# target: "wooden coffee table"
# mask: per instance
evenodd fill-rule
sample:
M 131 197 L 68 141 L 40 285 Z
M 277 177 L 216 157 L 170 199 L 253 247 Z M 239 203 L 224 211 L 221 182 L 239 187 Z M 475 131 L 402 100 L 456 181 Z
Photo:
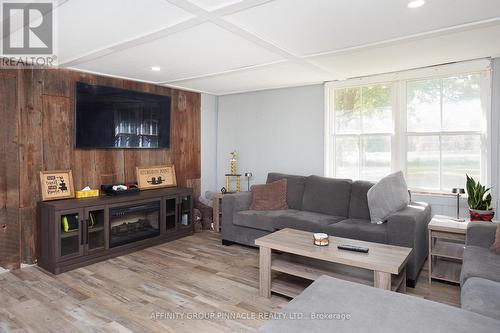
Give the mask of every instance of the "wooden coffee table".
M 325 247 L 313 245 L 313 233 L 287 228 L 257 239 L 255 243 L 260 249 L 260 258 L 259 267 L 260 271 L 259 294 L 265 297 L 270 297 L 273 292 L 291 297 L 295 297 L 304 289 L 306 285 L 292 281 L 288 277 L 293 276 L 297 281 L 305 279 L 311 281 L 322 275 L 327 275 L 342 279 L 373 286 L 378 288 L 402 292 L 406 292 L 406 264 L 413 249 L 409 248 L 330 236 L 330 245 Z M 369 248 L 369 253 L 361 253 L 336 249 L 339 244 L 360 246 Z M 341 267 L 353 267 L 374 272 L 368 275 L 352 274 L 344 269 L 337 269 Z M 311 258 L 321 263 L 325 263 L 322 268 L 312 264 L 289 259 L 293 258 Z M 272 271 L 284 273 L 288 279 L 272 278 Z M 278 251 L 280 254 L 273 257 L 272 250 Z

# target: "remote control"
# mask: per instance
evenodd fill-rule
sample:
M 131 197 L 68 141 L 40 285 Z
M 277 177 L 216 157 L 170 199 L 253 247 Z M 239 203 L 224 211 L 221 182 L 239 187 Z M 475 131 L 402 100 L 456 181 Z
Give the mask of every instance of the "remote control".
M 356 246 L 350 245 L 338 245 L 337 248 L 343 250 L 353 251 L 356 252 L 367 253 L 369 252 L 369 248 Z

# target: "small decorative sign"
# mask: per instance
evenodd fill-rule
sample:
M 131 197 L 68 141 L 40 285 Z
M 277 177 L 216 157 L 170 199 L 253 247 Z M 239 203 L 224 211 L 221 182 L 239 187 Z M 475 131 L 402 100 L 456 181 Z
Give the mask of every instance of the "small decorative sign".
M 136 175 L 139 189 L 150 189 L 166 187 L 173 187 L 177 186 L 176 181 L 175 169 L 173 165 L 163 165 L 159 166 L 136 167 Z
M 41 188 L 42 200 L 45 201 L 63 199 L 74 198 L 74 193 L 72 171 L 70 170 L 64 170 L 60 171 L 40 171 Z

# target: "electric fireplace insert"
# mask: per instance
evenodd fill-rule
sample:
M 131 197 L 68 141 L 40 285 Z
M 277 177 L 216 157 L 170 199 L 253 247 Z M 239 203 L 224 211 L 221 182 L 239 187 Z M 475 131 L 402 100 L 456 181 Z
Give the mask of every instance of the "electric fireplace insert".
M 130 206 L 110 209 L 110 230 L 109 234 L 110 240 L 110 247 L 114 247 L 160 235 L 160 202 L 158 201 Z

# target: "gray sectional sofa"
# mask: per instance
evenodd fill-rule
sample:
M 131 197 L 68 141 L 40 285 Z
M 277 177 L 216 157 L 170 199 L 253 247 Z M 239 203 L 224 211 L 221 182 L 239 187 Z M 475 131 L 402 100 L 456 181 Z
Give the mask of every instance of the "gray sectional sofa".
M 497 224 L 486 222 L 471 222 L 468 226 L 466 236 L 466 245 L 463 256 L 463 262 L 461 274 L 461 308 L 478 313 L 495 319 L 500 320 L 500 255 L 493 253 L 488 248 L 494 243 Z
M 366 193 L 374 183 L 363 181 L 353 181 L 346 179 L 337 179 L 314 176 L 300 176 L 270 173 L 267 179 L 267 183 L 285 178 L 287 179 L 287 201 L 289 209 L 272 211 L 257 211 L 249 209 L 252 199 L 251 192 L 243 192 L 223 197 L 222 214 L 222 232 L 223 244 L 228 245 L 235 243 L 254 246 L 255 239 L 284 228 L 293 228 L 313 232 L 322 232 L 335 236 L 414 248 L 412 256 L 407 266 L 407 286 L 414 286 L 419 272 L 427 256 L 428 251 L 427 240 L 427 226 L 431 218 L 430 206 L 424 203 L 411 203 L 405 208 L 390 216 L 385 224 L 374 224 L 370 223 L 370 217 Z
M 300 294 L 281 309 L 281 311 L 258 330 L 259 333 L 300 333 L 304 332 L 327 333 L 356 333 L 360 332 L 381 333 L 414 333 L 429 332 L 476 333 L 500 333 L 500 321 L 470 311 L 409 295 L 402 294 L 341 280 L 327 276 L 321 276 Z

